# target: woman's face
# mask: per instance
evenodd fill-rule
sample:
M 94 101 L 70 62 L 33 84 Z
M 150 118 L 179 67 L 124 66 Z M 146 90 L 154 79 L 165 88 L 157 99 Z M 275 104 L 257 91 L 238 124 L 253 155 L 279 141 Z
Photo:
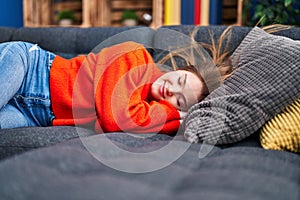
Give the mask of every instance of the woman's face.
M 163 100 L 167 101 L 177 109 L 177 110 L 186 111 L 193 105 L 198 102 L 201 96 L 201 92 L 204 86 L 203 82 L 193 73 L 185 70 L 179 70 L 175 71 L 167 72 L 156 80 L 153 84 L 151 88 L 151 93 L 155 100 Z

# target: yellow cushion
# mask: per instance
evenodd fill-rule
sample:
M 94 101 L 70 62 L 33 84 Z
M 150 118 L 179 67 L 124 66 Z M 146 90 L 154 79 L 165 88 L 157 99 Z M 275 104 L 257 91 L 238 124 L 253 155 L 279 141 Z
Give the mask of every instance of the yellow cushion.
M 279 150 L 285 150 L 300 153 L 300 99 L 297 100 L 283 110 L 282 112 L 278 114 L 268 122 L 264 125 L 260 132 L 260 140 L 262 147 L 266 149 Z

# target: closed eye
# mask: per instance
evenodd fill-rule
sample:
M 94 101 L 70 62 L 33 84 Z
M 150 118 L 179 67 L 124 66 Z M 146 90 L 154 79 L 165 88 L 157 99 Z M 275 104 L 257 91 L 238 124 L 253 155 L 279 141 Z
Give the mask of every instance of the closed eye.
M 187 102 L 186 98 L 183 93 L 182 93 L 178 95 L 177 100 L 177 104 L 182 110 L 182 108 L 186 108 L 187 106 Z M 181 86 L 182 90 L 183 91 L 186 85 L 187 79 L 187 74 L 185 74 L 181 76 L 178 79 L 178 85 Z
M 183 110 L 187 108 L 187 102 L 184 96 L 185 95 L 179 94 L 178 93 L 177 100 L 177 104 L 179 108 Z
M 181 104 L 179 99 L 177 99 L 177 104 L 180 108 L 181 106 Z

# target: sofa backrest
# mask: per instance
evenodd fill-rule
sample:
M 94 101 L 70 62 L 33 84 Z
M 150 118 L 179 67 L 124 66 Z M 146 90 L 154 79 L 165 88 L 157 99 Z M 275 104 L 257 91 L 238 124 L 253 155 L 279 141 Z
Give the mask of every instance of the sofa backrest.
M 10 38 L 11 41 L 24 41 L 38 44 L 41 47 L 45 49 L 66 57 L 71 57 L 75 56 L 79 54 L 86 54 L 92 51 L 95 46 L 108 38 L 121 32 L 133 29 L 132 27 L 116 27 L 112 28 L 106 27 L 86 28 L 72 27 L 59 27 L 37 28 L 28 28 L 24 27 L 24 28 L 15 29 L 12 34 Z M 0 32 L 2 32 L 1 28 Z
M 162 38 L 159 32 L 162 29 L 169 29 L 189 36 L 195 32 L 194 36 L 196 41 L 211 44 L 211 35 L 216 42 L 227 26 L 204 26 L 182 25 L 178 25 L 176 26 L 163 26 L 156 30 L 153 29 L 154 34 L 149 31 L 148 32 L 143 29 L 144 27 L 93 27 L 89 28 L 69 27 L 56 27 L 30 28 L 26 27 L 20 28 L 12 28 L 0 27 L 0 42 L 15 41 L 25 41 L 37 44 L 43 48 L 68 58 L 81 54 L 86 54 L 90 52 L 99 44 L 111 37 L 120 38 L 115 36 L 120 33 L 122 38 L 125 40 L 131 40 L 151 45 L 155 48 L 155 45 L 165 41 L 166 40 L 177 40 L 171 36 L 165 35 Z M 251 29 L 250 27 L 245 27 L 235 26 L 232 30 L 232 35 L 227 49 L 232 53 Z M 300 28 L 292 28 L 292 29 L 281 31 L 275 34 L 286 36 L 300 41 Z M 142 28 L 143 32 L 139 32 Z M 127 35 L 123 33 L 128 33 Z
M 4 42 L 11 41 L 13 34 L 16 29 L 15 28 L 1 27 L 0 28 L 0 43 Z

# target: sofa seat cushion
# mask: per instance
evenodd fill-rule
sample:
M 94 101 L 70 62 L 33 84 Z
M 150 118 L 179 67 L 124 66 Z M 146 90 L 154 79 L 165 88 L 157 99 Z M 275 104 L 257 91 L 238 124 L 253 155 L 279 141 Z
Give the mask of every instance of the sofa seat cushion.
M 5 129 L 0 129 L 0 159 L 7 158 L 7 157 L 37 148 L 49 146 L 68 140 L 82 136 L 92 135 L 95 133 L 87 129 L 80 128 L 76 127 L 66 126 L 59 126 L 55 127 L 29 127 L 25 128 Z
M 67 199 L 78 200 L 87 199 L 91 200 L 106 199 L 129 199 L 133 200 L 148 199 L 207 199 L 214 200 L 253 199 L 262 199 L 267 200 L 280 199 L 299 200 L 300 157 L 296 154 L 277 151 L 267 151 L 259 147 L 252 147 L 236 146 L 222 149 L 215 146 L 205 158 L 198 157 L 202 144 L 192 144 L 179 140 L 177 144 L 178 149 L 189 144 L 190 146 L 181 157 L 164 168 L 146 173 L 130 173 L 108 166 L 88 151 L 81 139 L 77 138 L 56 145 L 34 150 L 5 160 L 0 163 L 0 196 L 7 199 L 24 199 L 63 200 Z M 111 143 L 129 152 L 141 154 L 141 159 L 137 160 L 133 157 L 124 157 L 123 153 L 117 152 L 113 149 L 102 149 L 104 157 L 113 161 L 123 161 L 123 165 L 135 168 L 140 163 L 150 166 L 168 161 L 173 152 L 152 157 L 142 156 L 149 151 L 154 152 L 158 149 L 166 147 L 170 144 L 172 138 L 166 135 L 158 135 L 145 139 L 121 133 L 112 133 L 110 134 L 102 134 L 86 137 L 86 141 L 91 141 L 95 147 L 101 149 L 103 142 L 109 139 Z M 117 163 L 118 167 L 122 167 L 122 163 Z

